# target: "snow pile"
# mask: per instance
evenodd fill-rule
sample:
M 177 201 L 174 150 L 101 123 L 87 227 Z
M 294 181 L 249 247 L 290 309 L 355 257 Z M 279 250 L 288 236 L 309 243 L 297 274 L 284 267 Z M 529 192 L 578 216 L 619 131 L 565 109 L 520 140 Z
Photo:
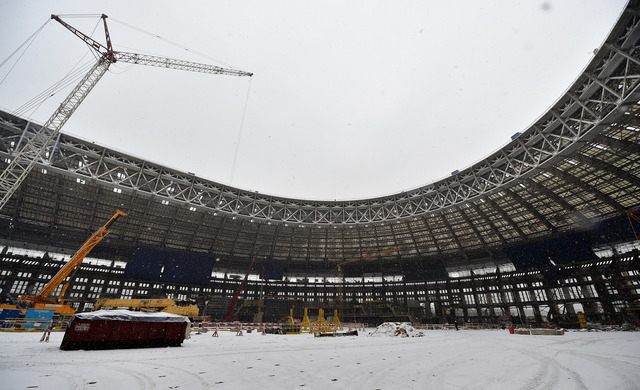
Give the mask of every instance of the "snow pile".
M 388 337 L 398 336 L 401 337 L 424 337 L 424 332 L 416 329 L 408 322 L 385 322 L 380 325 L 373 331 L 369 333 L 369 336 Z

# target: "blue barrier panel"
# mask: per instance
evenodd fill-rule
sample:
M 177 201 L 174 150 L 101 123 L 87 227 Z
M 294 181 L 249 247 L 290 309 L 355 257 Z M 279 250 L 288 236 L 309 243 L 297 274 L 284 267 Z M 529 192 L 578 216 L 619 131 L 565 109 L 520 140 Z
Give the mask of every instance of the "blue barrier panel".
M 54 312 L 53 310 L 35 309 L 28 309 L 25 315 L 25 320 L 24 329 L 46 329 L 49 325 L 53 318 Z
M 0 309 L 0 320 L 10 319 L 14 319 L 20 317 L 20 310 L 16 309 Z

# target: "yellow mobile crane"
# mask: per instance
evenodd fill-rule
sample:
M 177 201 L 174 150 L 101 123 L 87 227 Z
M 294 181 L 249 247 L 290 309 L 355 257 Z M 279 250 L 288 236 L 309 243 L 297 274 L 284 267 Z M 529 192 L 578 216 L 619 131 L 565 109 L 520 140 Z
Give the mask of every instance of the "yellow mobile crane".
M 117 209 L 111 218 L 85 241 L 83 245 L 79 248 L 71 258 L 51 279 L 36 295 L 22 295 L 18 297 L 18 302 L 21 306 L 52 310 L 60 314 L 74 314 L 76 310 L 64 304 L 63 297 L 69 285 L 70 281 L 66 282 L 57 297 L 51 296 L 55 291 L 64 281 L 69 276 L 80 266 L 83 260 L 104 238 L 110 232 L 110 228 L 117 219 L 128 214 L 123 211 Z
M 154 312 L 159 311 L 186 316 L 192 318 L 197 317 L 199 313 L 199 310 L 197 305 L 178 306 L 174 299 L 162 298 L 138 299 L 118 299 L 104 298 L 96 301 L 95 310 L 124 308 L 146 312 Z

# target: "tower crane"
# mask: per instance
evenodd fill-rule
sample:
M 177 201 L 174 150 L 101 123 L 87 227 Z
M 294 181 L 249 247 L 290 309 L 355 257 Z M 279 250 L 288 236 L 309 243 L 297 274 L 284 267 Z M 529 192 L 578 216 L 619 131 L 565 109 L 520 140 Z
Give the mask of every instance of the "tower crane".
M 101 18 L 103 22 L 106 41 L 106 46 L 78 30 L 64 21 L 57 15 L 51 15 L 52 19 L 58 22 L 87 44 L 96 53 L 98 58 L 95 64 L 78 83 L 42 127 L 15 152 L 11 160 L 0 176 L 0 209 L 1 211 L 36 164 L 40 161 L 45 152 L 52 147 L 60 130 L 112 64 L 117 62 L 121 62 L 173 69 L 204 73 L 251 77 L 253 73 L 205 64 L 150 55 L 118 51 L 113 50 L 107 23 L 107 15 L 102 14 Z

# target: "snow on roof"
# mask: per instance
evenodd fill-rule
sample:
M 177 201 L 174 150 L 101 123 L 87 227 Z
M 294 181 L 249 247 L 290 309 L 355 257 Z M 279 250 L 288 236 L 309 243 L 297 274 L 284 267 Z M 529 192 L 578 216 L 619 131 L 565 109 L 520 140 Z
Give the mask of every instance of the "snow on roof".
M 128 321 L 151 322 L 191 322 L 187 317 L 170 313 L 158 312 L 152 312 L 154 313 L 125 310 L 99 310 L 97 311 L 80 313 L 76 314 L 74 318 L 86 320 L 113 320 Z

